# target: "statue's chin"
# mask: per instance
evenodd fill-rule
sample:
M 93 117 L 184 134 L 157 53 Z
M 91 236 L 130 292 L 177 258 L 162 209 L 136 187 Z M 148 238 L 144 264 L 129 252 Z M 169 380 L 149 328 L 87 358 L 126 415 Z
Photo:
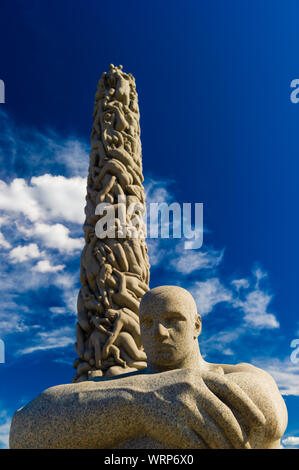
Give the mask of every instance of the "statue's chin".
M 173 355 L 173 351 L 171 351 L 166 353 L 166 352 L 162 355 L 161 353 L 155 362 L 155 357 L 151 363 L 153 369 L 155 369 L 163 371 L 172 370 L 176 369 L 181 368 L 182 363 L 185 359 L 185 357 L 177 357 L 177 355 Z

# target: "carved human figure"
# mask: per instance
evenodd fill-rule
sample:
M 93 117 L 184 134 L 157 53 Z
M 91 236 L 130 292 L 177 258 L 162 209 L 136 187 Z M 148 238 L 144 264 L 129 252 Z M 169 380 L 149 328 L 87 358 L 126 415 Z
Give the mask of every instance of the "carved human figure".
M 35 447 L 40 448 L 172 448 L 176 449 L 213 448 L 238 449 L 263 448 L 278 448 L 287 423 L 287 412 L 284 402 L 272 377 L 264 371 L 249 364 L 242 363 L 234 365 L 208 363 L 202 358 L 197 340 L 201 330 L 201 320 L 197 313 L 195 301 L 185 289 L 173 286 L 162 286 L 147 292 L 141 301 L 140 310 L 141 338 L 147 355 L 148 365 L 146 369 L 107 380 L 101 378 L 77 384 L 59 386 L 48 389 L 13 417 L 10 439 L 11 448 Z M 36 419 L 38 414 L 38 427 Z
M 135 342 L 138 349 L 142 347 L 140 335 L 140 328 L 137 315 L 134 317 L 129 309 L 124 308 L 118 310 L 108 309 L 105 315 L 109 321 L 113 323 L 113 329 L 110 335 L 110 337 L 107 341 L 103 350 L 103 358 L 108 357 L 110 350 L 111 346 L 115 343 L 119 335 L 123 328 L 131 334 Z
M 92 348 L 94 349 L 95 365 L 97 369 L 101 369 L 101 362 L 103 357 L 102 352 L 103 347 L 107 340 L 107 335 L 98 329 L 93 331 L 89 338 L 89 342 Z M 109 352 L 114 358 L 117 364 L 119 364 L 124 367 L 126 363 L 120 356 L 120 350 L 115 345 L 111 345 Z
M 92 291 L 96 291 L 96 277 L 98 273 L 99 269 L 98 263 L 93 254 L 95 246 L 99 239 L 95 236 L 94 231 L 90 230 L 87 235 L 88 241 L 83 250 L 81 255 L 80 268 L 80 281 L 82 286 L 88 285 Z

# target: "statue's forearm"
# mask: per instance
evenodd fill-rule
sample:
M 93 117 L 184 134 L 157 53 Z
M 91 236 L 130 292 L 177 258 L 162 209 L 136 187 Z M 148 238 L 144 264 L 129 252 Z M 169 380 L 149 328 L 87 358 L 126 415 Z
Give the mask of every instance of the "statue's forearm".
M 284 403 L 274 382 L 270 376 L 251 373 L 237 373 L 224 376 L 209 373 L 201 375 L 200 371 L 178 370 L 155 374 L 139 374 L 111 380 L 92 381 L 49 388 L 25 407 L 14 415 L 11 431 L 11 440 L 10 444 L 12 448 L 113 448 L 138 436 L 147 436 L 163 442 L 172 448 L 266 448 L 277 447 L 286 425 L 286 414 L 283 409 Z M 239 422 L 231 410 L 236 410 Z
M 11 428 L 11 434 L 10 448 L 109 448 L 120 442 L 133 437 L 138 433 L 138 420 L 134 410 L 131 391 L 126 388 L 122 389 L 111 387 L 111 381 L 100 383 L 87 382 L 83 384 L 65 385 L 51 388 L 47 390 L 14 415 Z

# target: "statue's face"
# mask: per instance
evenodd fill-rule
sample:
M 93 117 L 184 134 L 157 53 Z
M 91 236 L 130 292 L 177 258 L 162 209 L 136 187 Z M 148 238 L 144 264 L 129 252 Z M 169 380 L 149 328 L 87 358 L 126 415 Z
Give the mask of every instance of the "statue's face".
M 164 369 L 175 368 L 179 368 L 180 363 L 194 350 L 194 344 L 200 331 L 200 318 L 195 316 L 193 304 L 190 308 L 190 300 L 183 295 L 174 295 L 170 291 L 169 295 L 155 296 L 149 301 L 142 303 L 140 310 L 140 324 L 142 341 L 149 363 Z

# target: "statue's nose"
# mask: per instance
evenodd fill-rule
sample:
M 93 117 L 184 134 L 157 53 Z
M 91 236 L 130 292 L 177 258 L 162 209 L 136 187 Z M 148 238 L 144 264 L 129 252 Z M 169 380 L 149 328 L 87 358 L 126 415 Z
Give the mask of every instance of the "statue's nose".
M 161 339 L 167 338 L 169 337 L 169 333 L 167 329 L 163 324 L 159 322 L 156 326 L 155 331 L 155 333 L 158 338 L 163 338 Z

